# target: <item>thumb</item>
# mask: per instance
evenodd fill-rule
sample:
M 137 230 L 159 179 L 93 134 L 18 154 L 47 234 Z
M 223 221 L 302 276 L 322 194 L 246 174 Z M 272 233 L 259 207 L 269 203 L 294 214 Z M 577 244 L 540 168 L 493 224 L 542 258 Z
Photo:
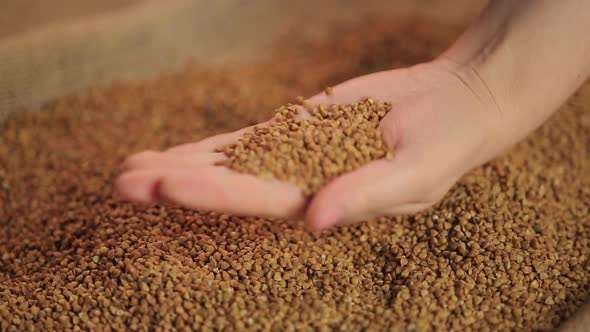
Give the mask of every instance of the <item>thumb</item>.
M 306 214 L 306 222 L 310 228 L 317 230 L 325 229 L 340 224 L 349 223 L 380 215 L 403 214 L 414 212 L 429 206 L 428 200 L 423 200 L 421 196 L 423 187 L 420 183 L 423 177 L 419 168 L 401 153 L 393 160 L 380 160 L 374 161 L 356 170 L 335 179 L 315 195 L 310 204 Z

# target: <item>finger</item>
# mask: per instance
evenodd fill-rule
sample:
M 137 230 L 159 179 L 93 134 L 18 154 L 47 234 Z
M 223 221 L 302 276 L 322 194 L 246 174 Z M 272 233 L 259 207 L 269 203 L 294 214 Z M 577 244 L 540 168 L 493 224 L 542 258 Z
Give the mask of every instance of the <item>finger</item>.
M 180 154 L 206 152 L 212 152 L 219 148 L 221 148 L 236 142 L 242 136 L 246 133 L 254 130 L 254 128 L 261 127 L 268 125 L 269 121 L 241 129 L 233 132 L 221 134 L 204 139 L 198 142 L 179 145 L 169 149 L 165 152 L 169 153 Z
M 300 213 L 305 204 L 305 199 L 300 189 L 293 185 L 277 181 L 264 181 L 252 175 L 240 174 L 225 168 L 215 167 L 205 169 L 197 176 L 192 172 L 181 171 L 170 174 L 163 179 L 160 188 L 159 195 L 166 200 L 189 207 L 197 209 L 205 209 L 243 215 L 264 216 L 280 218 L 289 217 Z
M 421 204 L 414 200 L 420 196 L 418 181 L 421 175 L 417 167 L 413 167 L 412 162 L 401 154 L 391 161 L 379 160 L 370 163 L 354 171 L 337 178 L 315 195 L 306 214 L 306 221 L 311 228 L 318 229 L 324 229 L 338 224 L 354 222 L 373 215 L 381 215 L 387 212 L 388 208 L 410 204 Z
M 188 155 L 164 153 L 151 151 L 145 151 L 129 157 L 123 164 L 123 169 L 127 171 L 142 168 L 193 168 L 208 165 L 213 165 L 214 163 L 226 159 L 225 155 L 221 153 L 196 153 Z
M 393 206 L 384 210 L 382 215 L 388 216 L 392 216 L 410 214 L 416 213 L 424 210 L 433 205 L 426 202 L 424 203 L 409 203 Z
M 115 183 L 116 193 L 123 199 L 137 203 L 148 204 L 154 204 L 158 202 L 157 189 L 165 172 L 163 169 L 156 170 L 152 169 L 145 170 L 137 170 L 123 173 L 117 178 Z
M 202 167 L 197 172 L 177 169 L 159 169 L 139 170 L 122 176 L 116 185 L 122 196 L 129 200 L 148 203 L 156 201 L 162 201 L 177 204 L 194 209 L 209 210 L 235 214 L 283 218 L 293 216 L 301 212 L 305 205 L 305 199 L 302 193 L 296 186 L 286 183 L 275 181 L 263 181 L 251 175 L 240 174 L 221 167 Z

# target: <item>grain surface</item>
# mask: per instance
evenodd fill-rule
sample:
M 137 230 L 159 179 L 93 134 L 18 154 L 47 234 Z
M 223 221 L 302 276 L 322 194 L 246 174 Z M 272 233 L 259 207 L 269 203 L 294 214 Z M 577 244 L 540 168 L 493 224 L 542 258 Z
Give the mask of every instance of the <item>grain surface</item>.
M 57 100 L 38 113 L 22 114 L 7 121 L 0 132 L 0 331 L 96 330 L 255 330 L 347 330 L 454 331 L 549 330 L 574 312 L 588 298 L 590 238 L 590 86 L 586 84 L 544 126 L 502 158 L 478 168 L 461 179 L 436 207 L 412 216 L 381 219 L 313 234 L 287 221 L 233 216 L 166 206 L 139 207 L 113 198 L 112 182 L 124 157 L 146 148 L 163 148 L 267 120 L 274 109 L 298 95 L 309 95 L 356 75 L 421 62 L 434 56 L 452 40 L 457 30 L 416 19 L 405 22 L 372 19 L 360 26 L 336 31 L 326 42 L 293 35 L 271 52 L 268 61 L 217 70 L 196 67 L 143 82 L 122 83 Z

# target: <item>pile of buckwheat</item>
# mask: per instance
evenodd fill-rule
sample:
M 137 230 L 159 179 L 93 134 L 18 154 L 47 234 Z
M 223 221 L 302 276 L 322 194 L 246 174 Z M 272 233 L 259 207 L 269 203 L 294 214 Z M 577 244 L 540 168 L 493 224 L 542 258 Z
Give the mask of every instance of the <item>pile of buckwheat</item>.
M 323 42 L 294 35 L 281 42 L 266 62 L 215 69 L 192 68 L 144 82 L 121 83 L 58 99 L 40 111 L 12 116 L 0 128 L 0 331 L 121 330 L 170 330 L 233 331 L 237 330 L 324 331 L 390 330 L 394 331 L 547 330 L 557 326 L 590 297 L 590 84 L 586 84 L 545 125 L 505 156 L 468 173 L 434 208 L 412 216 L 379 219 L 313 234 L 289 221 L 227 215 L 167 206 L 140 207 L 114 198 L 112 183 L 125 156 L 144 149 L 164 148 L 268 120 L 272 110 L 298 95 L 309 95 L 349 78 L 379 70 L 409 65 L 430 59 L 451 42 L 459 30 L 416 18 L 403 22 L 398 19 L 368 20 L 361 25 L 338 30 Z
M 307 196 L 316 192 L 332 179 L 346 172 L 350 172 L 372 160 L 383 158 L 391 159 L 393 155 L 392 149 L 383 140 L 378 124 L 391 109 L 391 103 L 374 101 L 370 98 L 365 98 L 357 103 L 348 105 L 318 105 L 310 109 L 309 118 L 299 119 L 303 112 L 294 105 L 280 107 L 269 126 L 254 129 L 253 133 L 247 133 L 236 143 L 222 149 L 228 158 L 223 164 L 236 171 L 255 174 L 265 178 L 272 178 L 297 184 Z

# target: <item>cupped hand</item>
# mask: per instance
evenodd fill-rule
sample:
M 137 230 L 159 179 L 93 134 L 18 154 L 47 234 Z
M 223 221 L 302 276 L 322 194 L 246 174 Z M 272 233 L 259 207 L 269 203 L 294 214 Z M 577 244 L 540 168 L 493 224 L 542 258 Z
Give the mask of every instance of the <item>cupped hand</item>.
M 209 210 L 235 214 L 271 217 L 292 217 L 302 212 L 305 204 L 305 198 L 300 190 L 294 185 L 273 180 L 262 180 L 252 175 L 238 173 L 216 164 L 225 159 L 225 155 L 216 150 L 235 142 L 245 133 L 254 128 L 248 127 L 237 131 L 210 137 L 198 142 L 179 145 L 162 152 L 146 151 L 133 155 L 124 162 L 123 172 L 116 181 L 116 187 L 119 194 L 128 200 L 144 204 L 170 203 L 196 209 Z
M 263 180 L 251 175 L 239 174 L 215 163 L 225 157 L 215 149 L 234 143 L 249 127 L 236 132 L 215 136 L 196 143 L 181 145 L 164 152 L 143 152 L 130 157 L 125 164 L 125 171 L 117 181 L 118 191 L 129 200 L 147 203 L 167 202 L 197 209 L 213 210 L 236 214 L 286 218 L 304 214 L 308 225 L 316 230 L 382 215 L 409 214 L 426 208 L 437 202 L 465 172 L 489 160 L 514 142 L 509 139 L 498 138 L 502 113 L 493 95 L 478 75 L 443 59 L 407 68 L 380 72 L 352 79 L 334 87 L 330 95 L 319 94 L 309 99 L 312 104 L 354 103 L 365 97 L 391 102 L 394 108 L 380 123 L 385 142 L 395 147 L 394 160 L 376 160 L 352 172 L 342 175 L 329 183 L 308 201 L 295 185 L 271 180 Z

